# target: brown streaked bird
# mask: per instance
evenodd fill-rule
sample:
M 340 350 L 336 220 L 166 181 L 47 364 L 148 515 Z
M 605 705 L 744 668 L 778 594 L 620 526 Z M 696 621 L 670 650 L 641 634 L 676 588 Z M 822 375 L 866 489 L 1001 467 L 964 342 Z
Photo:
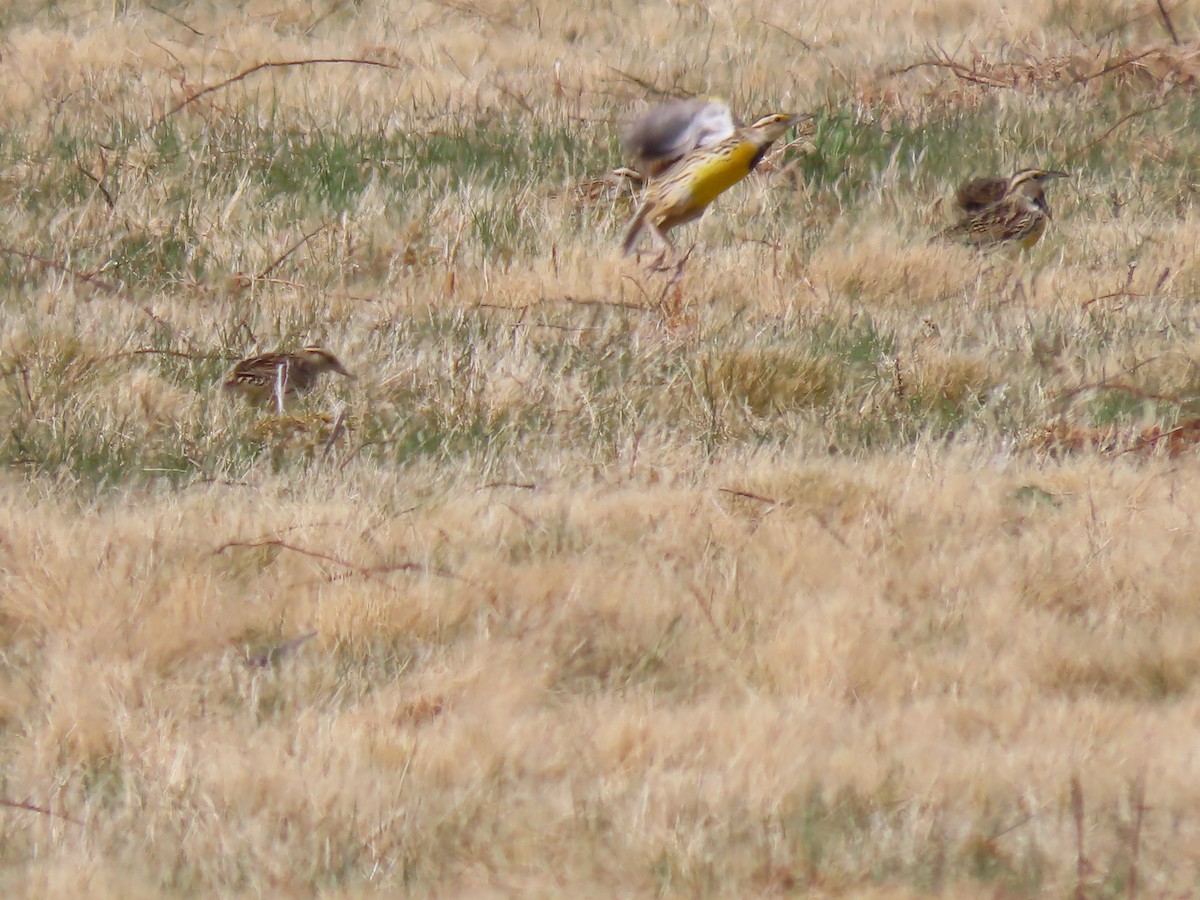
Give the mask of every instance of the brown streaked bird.
M 661 249 L 659 263 L 673 247 L 666 235 L 671 229 L 698 218 L 718 196 L 750 174 L 776 139 L 795 123 L 813 118 L 779 113 L 764 117 L 718 142 L 692 151 L 648 184 L 641 203 L 628 226 L 623 243 L 624 255 L 632 254 L 646 230 Z
M 626 151 L 635 158 L 637 169 L 648 178 L 657 177 L 690 152 L 712 145 L 733 135 L 736 129 L 729 106 L 717 100 L 688 99 L 670 101 L 651 108 L 628 123 L 622 135 L 622 142 Z
M 1044 183 L 1051 179 L 1067 177 L 1067 173 L 1042 169 L 1023 169 L 1008 179 L 984 178 L 972 179 L 961 186 L 956 195 L 956 205 L 966 214 L 957 224 L 939 233 L 938 238 L 956 240 L 976 247 L 986 247 L 1014 243 L 1023 249 L 1031 247 L 1039 240 L 1052 216 L 1045 196 Z
M 567 196 L 579 205 L 584 206 L 627 195 L 633 196 L 645 181 L 645 177 L 637 170 L 621 165 L 598 177 L 585 179 L 574 183 L 560 190 L 554 191 L 551 196 Z
M 224 390 L 241 393 L 254 400 L 264 400 L 276 395 L 278 385 L 283 384 L 283 397 L 275 397 L 279 404 L 285 398 L 309 391 L 324 372 L 335 372 L 349 378 L 355 378 L 333 354 L 319 346 L 309 345 L 298 351 L 289 353 L 270 353 L 248 358 L 238 363 L 230 373 L 223 385 Z

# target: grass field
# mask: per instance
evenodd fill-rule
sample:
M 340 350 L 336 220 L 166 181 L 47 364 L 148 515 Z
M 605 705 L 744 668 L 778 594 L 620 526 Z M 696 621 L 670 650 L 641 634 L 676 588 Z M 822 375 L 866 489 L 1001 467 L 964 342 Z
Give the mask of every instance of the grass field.
M 295 896 L 1200 897 L 1200 819 L 1200 462 L 1200 5 L 1042 0 L 1006 5 L 958 0 L 832 4 L 471 0 L 14 1 L 0 9 L 0 733 L 0 893 L 13 897 Z M 571 187 L 621 164 L 620 122 L 660 96 L 720 95 L 745 119 L 776 109 L 817 115 L 812 145 L 786 147 L 675 237 L 692 256 L 677 281 L 620 256 L 628 195 L 581 203 Z M 1055 221 L 1032 251 L 983 253 L 935 241 L 962 178 L 1031 165 L 1069 170 L 1049 191 Z M 238 358 L 310 342 L 330 347 L 358 379 L 331 378 L 282 413 L 225 396 L 218 386 Z

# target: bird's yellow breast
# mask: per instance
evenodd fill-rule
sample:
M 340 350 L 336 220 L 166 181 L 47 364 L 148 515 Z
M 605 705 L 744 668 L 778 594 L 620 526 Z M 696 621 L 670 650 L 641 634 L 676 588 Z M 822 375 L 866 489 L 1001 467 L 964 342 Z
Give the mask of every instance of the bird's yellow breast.
M 698 165 L 690 182 L 693 203 L 700 206 L 706 206 L 722 193 L 749 175 L 751 162 L 758 151 L 758 147 L 750 141 L 743 141 L 727 151 L 717 154 Z
M 1041 237 L 1046 229 L 1046 219 L 1040 216 L 1031 226 L 1029 232 L 1020 240 L 1020 246 L 1024 249 L 1028 249 L 1035 245 Z

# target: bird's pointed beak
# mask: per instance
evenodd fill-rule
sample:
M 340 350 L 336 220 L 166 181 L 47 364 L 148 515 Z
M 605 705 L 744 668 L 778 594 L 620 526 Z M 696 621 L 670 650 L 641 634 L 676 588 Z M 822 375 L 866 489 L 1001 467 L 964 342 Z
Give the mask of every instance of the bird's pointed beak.
M 815 126 L 816 118 L 815 114 L 793 114 L 789 116 L 788 124 L 788 128 L 794 129 L 797 138 L 808 136 L 816 132 Z

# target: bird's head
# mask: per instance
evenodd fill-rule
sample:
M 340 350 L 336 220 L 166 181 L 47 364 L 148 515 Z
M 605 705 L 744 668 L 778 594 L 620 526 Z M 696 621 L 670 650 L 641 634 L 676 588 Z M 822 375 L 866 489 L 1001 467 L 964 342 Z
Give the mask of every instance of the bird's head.
M 1045 197 L 1044 188 L 1045 183 L 1054 179 L 1068 177 L 1067 173 L 1059 171 L 1035 168 L 1021 170 L 1014 174 L 1010 180 L 1007 192 L 1009 196 L 1020 197 L 1050 218 L 1050 210 Z
M 760 133 L 764 138 L 768 138 L 773 141 L 779 137 L 790 127 L 805 118 L 810 118 L 786 113 L 772 113 L 757 120 L 751 125 L 751 130 Z
M 316 345 L 310 345 L 303 348 L 297 355 L 314 367 L 318 371 L 332 371 L 352 379 L 355 378 L 330 351 Z
M 1041 182 L 1052 179 L 1069 177 L 1069 173 L 1055 170 L 1050 170 L 1039 168 L 1028 168 L 1017 171 L 1010 180 L 1013 184 L 1017 184 L 1029 180 Z

